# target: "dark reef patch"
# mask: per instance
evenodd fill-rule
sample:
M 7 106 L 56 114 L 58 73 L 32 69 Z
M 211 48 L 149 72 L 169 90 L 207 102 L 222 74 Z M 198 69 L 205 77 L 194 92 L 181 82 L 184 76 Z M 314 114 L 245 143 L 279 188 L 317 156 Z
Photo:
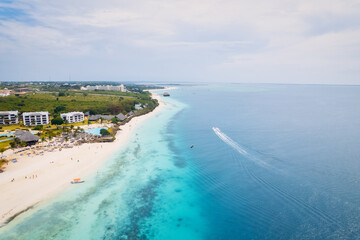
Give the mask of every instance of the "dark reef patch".
M 150 231 L 145 228 L 150 226 L 145 225 L 146 218 L 151 217 L 153 209 L 155 199 L 157 195 L 157 189 L 161 181 L 157 178 L 149 181 L 147 185 L 140 189 L 126 196 L 126 202 L 128 206 L 132 211 L 129 215 L 129 219 L 125 224 L 114 226 L 113 224 L 109 224 L 102 239 L 139 239 L 152 239 Z M 113 226 L 112 229 L 108 227 Z

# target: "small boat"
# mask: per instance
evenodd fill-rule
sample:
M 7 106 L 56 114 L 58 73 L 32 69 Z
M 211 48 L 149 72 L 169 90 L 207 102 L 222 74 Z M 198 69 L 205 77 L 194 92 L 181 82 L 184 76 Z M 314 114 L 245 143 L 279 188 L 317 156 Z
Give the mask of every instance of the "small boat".
M 194 146 L 193 143 L 190 147 L 191 148 L 195 147 Z
M 79 178 L 75 179 L 74 178 L 72 182 L 71 180 L 71 184 L 82 183 L 85 181 L 83 180 L 82 180 Z
M 171 95 L 167 92 L 164 92 L 163 95 L 165 97 L 167 97 Z

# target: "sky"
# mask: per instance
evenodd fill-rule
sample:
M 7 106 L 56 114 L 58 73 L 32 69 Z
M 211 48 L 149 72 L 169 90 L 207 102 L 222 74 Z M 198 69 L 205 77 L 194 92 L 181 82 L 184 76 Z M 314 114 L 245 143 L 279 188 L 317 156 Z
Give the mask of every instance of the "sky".
M 0 0 L 0 81 L 68 81 L 124 81 L 147 82 L 220 82 L 269 83 L 360 84 L 360 0 L 176 0 L 97 0 L 63 0 L 59 1 L 37 0 Z

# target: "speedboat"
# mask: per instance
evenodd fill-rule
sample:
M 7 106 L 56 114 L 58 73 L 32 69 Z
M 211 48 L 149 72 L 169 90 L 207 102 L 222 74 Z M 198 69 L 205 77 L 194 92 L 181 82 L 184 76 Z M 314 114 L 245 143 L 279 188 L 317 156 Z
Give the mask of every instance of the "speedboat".
M 82 183 L 86 181 L 79 179 L 81 178 L 76 178 L 78 179 L 73 179 L 73 181 L 71 181 L 71 184 Z

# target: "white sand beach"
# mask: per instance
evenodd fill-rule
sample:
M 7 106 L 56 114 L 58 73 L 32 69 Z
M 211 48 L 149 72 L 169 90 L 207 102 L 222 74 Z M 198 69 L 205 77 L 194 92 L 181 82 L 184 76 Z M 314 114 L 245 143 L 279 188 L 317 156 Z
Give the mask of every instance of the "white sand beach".
M 159 99 L 159 106 L 153 111 L 147 114 L 131 119 L 132 120 L 119 128 L 122 129 L 118 131 L 114 142 L 106 143 L 86 143 L 82 145 L 71 148 L 65 148 L 60 151 L 50 152 L 46 152 L 42 155 L 30 157 L 24 156 L 16 159 L 19 161 L 15 163 L 10 162 L 6 167 L 5 172 L 0 174 L 0 187 L 1 191 L 0 200 L 0 225 L 4 224 L 9 218 L 22 211 L 42 201 L 53 197 L 71 185 L 69 182 L 75 178 L 81 178 L 86 180 L 86 176 L 94 172 L 112 154 L 117 151 L 127 142 L 132 131 L 147 119 L 161 111 L 165 103 L 163 103 L 158 95 L 153 94 L 153 98 Z

